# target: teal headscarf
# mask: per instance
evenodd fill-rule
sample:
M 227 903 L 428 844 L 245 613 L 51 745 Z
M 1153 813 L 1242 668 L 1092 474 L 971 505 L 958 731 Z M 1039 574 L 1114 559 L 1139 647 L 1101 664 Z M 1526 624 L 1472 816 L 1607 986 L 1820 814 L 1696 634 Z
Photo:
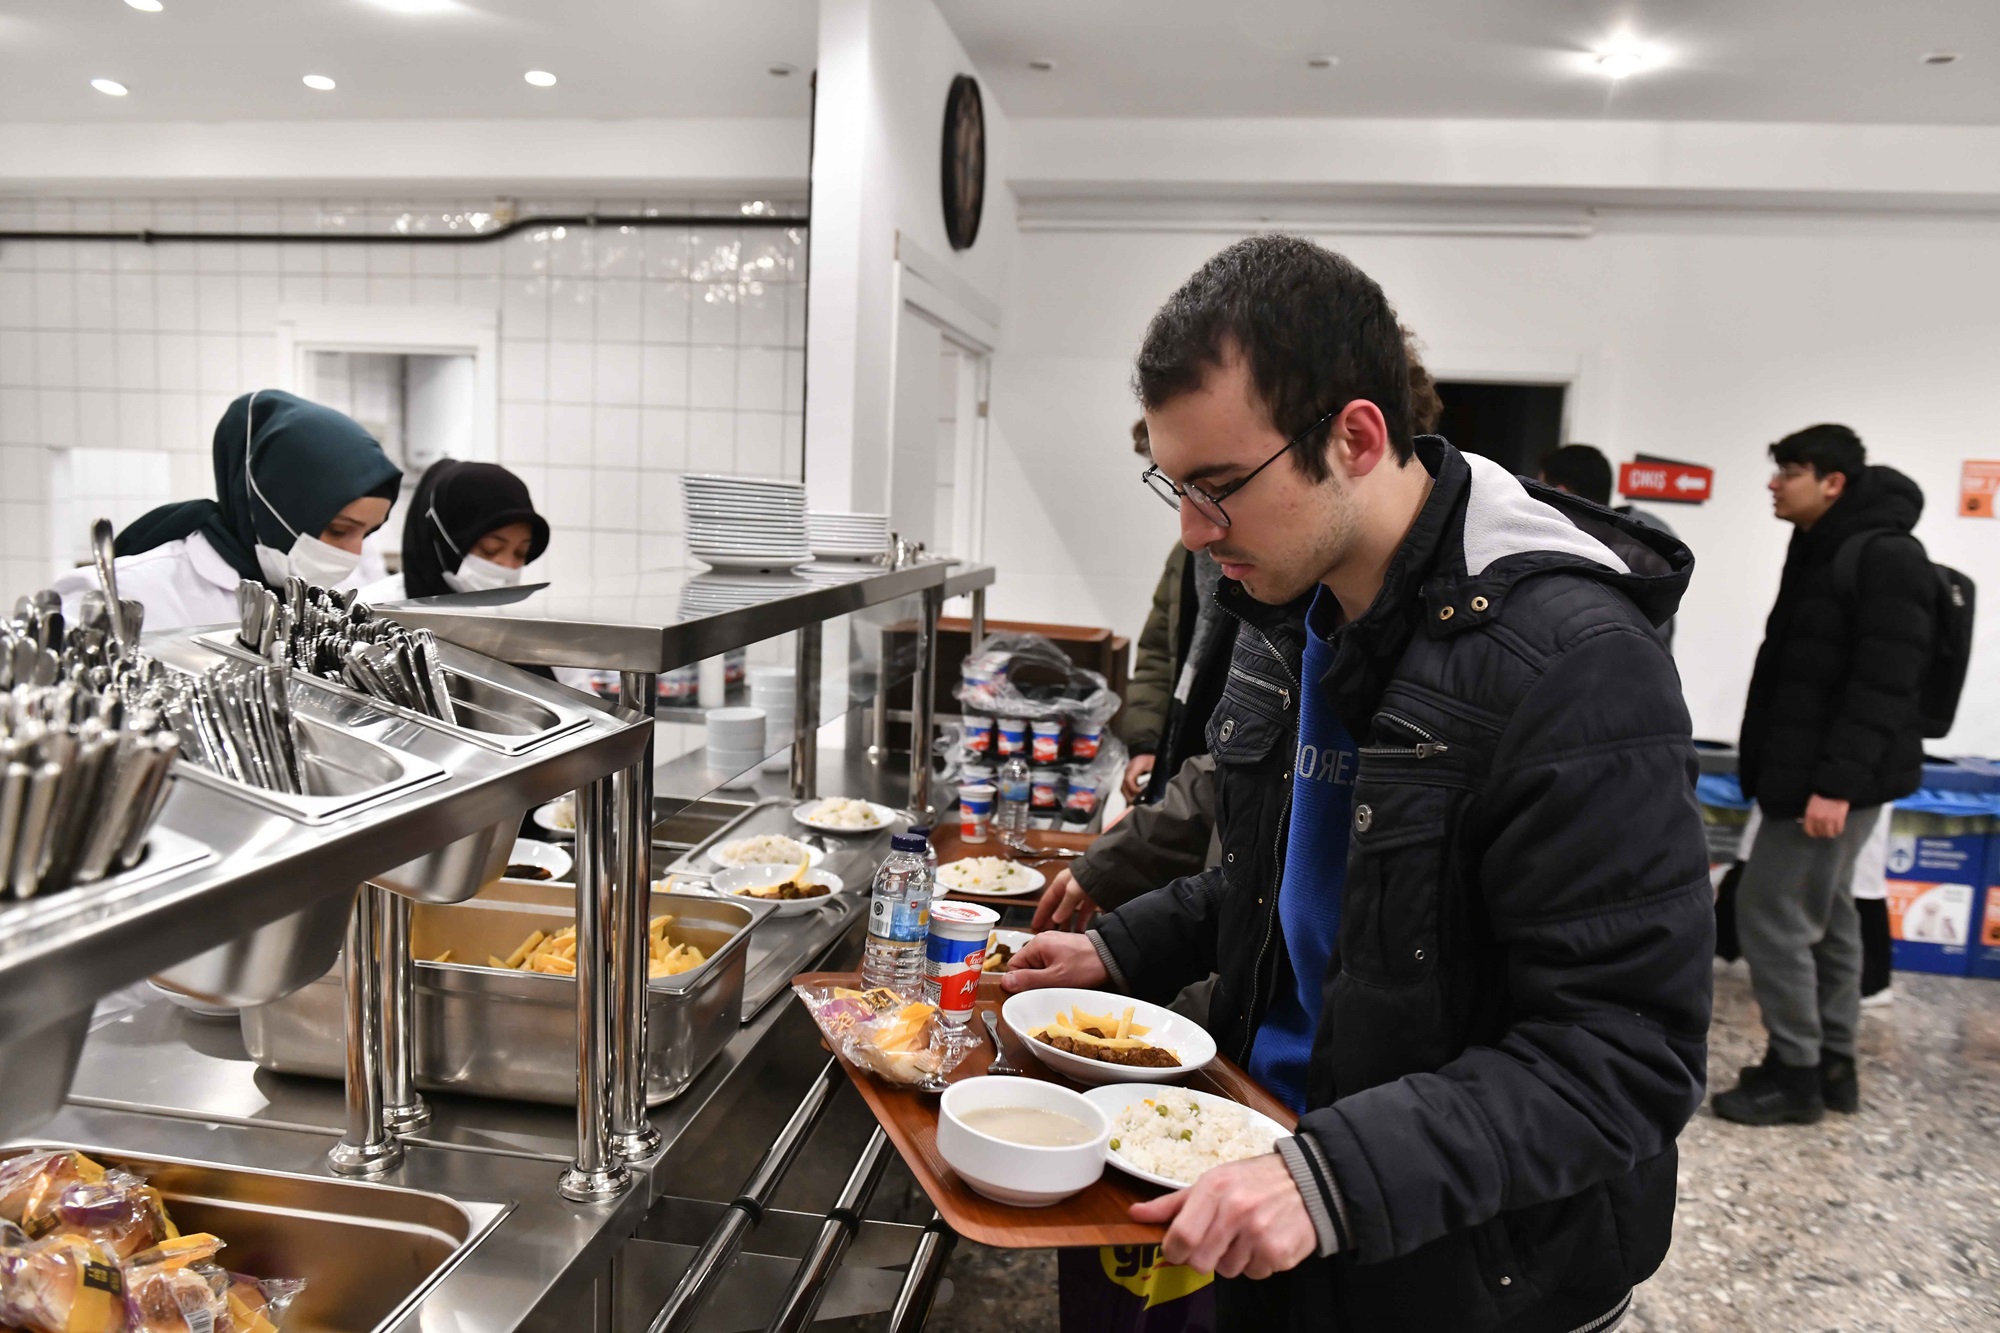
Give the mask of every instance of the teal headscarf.
M 199 532 L 244 579 L 265 581 L 254 549 L 259 543 L 281 552 L 290 551 L 296 533 L 318 537 L 335 515 L 356 499 L 373 496 L 396 501 L 402 476 L 374 438 L 347 415 L 279 390 L 261 390 L 232 401 L 215 430 L 213 456 L 217 499 L 180 502 L 155 508 L 128 526 L 114 541 L 116 555 L 132 555 Z

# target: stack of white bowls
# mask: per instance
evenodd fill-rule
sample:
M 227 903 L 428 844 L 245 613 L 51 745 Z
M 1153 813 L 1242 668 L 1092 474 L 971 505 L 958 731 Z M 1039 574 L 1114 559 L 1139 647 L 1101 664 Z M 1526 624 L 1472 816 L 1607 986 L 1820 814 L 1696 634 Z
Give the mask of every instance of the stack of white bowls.
M 811 511 L 806 517 L 810 548 L 816 558 L 831 560 L 867 560 L 883 555 L 889 544 L 889 519 L 887 514 Z
M 802 482 L 690 473 L 682 478 L 689 550 L 697 559 L 718 569 L 783 571 L 810 561 L 812 556 L 807 537 L 804 487 Z
M 705 714 L 706 734 L 706 762 L 711 780 L 723 785 L 743 786 L 754 780 L 754 772 L 765 758 L 766 718 L 762 710 L 752 707 L 724 707 L 711 709 Z
M 793 734 L 796 703 L 796 669 L 788 666 L 753 666 L 745 669 L 751 707 L 766 715 L 766 746 L 775 751 L 763 764 L 764 771 L 776 772 L 788 770 L 790 759 L 784 748 Z

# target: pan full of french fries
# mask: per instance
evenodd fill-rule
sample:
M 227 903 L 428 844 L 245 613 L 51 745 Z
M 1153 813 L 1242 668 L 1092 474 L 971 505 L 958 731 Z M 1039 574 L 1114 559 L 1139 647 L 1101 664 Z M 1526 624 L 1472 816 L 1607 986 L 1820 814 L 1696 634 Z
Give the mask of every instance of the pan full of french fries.
M 416 962 L 417 1084 L 419 1088 L 555 1104 L 574 1104 L 576 1070 L 574 889 L 567 885 L 502 883 L 461 905 L 417 905 L 410 934 Z M 772 913 L 766 905 L 655 892 L 649 914 L 649 965 L 646 1070 L 648 1102 L 656 1105 L 679 1094 L 738 1030 L 743 1012 L 743 984 L 753 928 Z M 244 1044 L 261 1068 L 336 1079 L 343 1069 L 341 993 L 338 970 L 297 994 L 243 1015 Z
M 488 953 L 485 964 L 489 968 L 571 977 L 575 975 L 576 932 L 573 925 L 550 932 L 535 928 L 506 958 Z M 707 954 L 696 944 L 674 941 L 667 933 L 674 920 L 672 913 L 654 916 L 649 923 L 649 980 L 679 975 L 693 970 L 707 961 Z M 436 964 L 471 963 L 458 958 L 455 949 L 447 947 L 442 953 L 425 961 Z

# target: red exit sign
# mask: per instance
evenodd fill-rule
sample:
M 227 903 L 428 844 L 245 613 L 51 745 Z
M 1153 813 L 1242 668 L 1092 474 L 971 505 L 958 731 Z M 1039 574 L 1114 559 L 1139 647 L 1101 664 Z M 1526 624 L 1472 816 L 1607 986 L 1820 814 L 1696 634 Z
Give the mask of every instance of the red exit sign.
M 1695 504 L 1706 501 L 1711 495 L 1713 472 L 1711 468 L 1697 465 L 1650 461 L 1639 461 L 1621 464 L 1618 483 L 1619 492 L 1629 499 Z

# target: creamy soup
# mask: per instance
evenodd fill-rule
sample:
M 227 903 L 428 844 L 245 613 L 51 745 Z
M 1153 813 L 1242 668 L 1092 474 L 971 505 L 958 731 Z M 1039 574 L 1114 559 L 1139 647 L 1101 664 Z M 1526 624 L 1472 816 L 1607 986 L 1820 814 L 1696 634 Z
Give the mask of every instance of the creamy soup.
M 1033 1146 L 1070 1146 L 1088 1143 L 1094 1136 L 1089 1128 L 1075 1117 L 1042 1108 L 1016 1107 L 988 1107 L 965 1112 L 959 1118 L 967 1126 L 983 1134 L 1010 1142 Z

